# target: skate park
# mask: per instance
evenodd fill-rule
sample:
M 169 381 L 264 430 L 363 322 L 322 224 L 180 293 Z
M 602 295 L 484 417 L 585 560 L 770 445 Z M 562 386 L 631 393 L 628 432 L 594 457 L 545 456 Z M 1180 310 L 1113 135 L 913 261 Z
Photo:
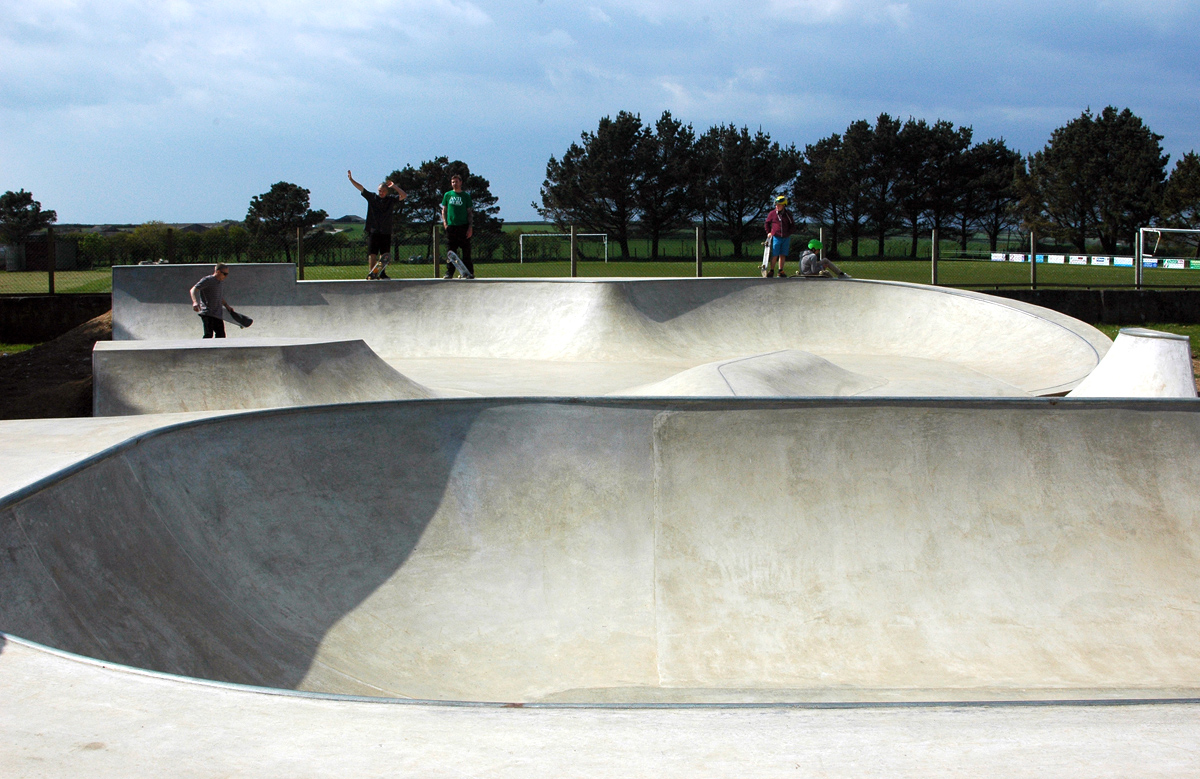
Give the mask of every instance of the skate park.
M 288 266 L 237 266 L 228 293 L 256 323 L 218 345 L 198 342 L 194 315 L 178 300 L 197 267 L 116 268 L 113 341 L 94 352 L 97 418 L 0 424 L 9 476 L 4 487 L 0 684 L 11 701 L 4 738 L 20 752 L 106 776 L 135 775 L 145 754 L 197 765 L 189 775 L 347 771 L 441 775 L 777 775 L 797 768 L 834 775 L 950 774 L 959 771 L 1188 775 L 1200 716 L 1199 496 L 1189 483 L 1200 431 L 1185 342 L 1142 330 L 1110 340 L 1090 326 L 1052 311 L 976 293 L 908 284 L 818 279 L 298 282 Z

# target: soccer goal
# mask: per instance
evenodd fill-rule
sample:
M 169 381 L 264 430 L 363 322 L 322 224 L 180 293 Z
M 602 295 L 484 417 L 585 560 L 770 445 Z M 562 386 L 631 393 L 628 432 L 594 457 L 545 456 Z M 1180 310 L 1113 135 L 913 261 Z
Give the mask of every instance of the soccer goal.
M 525 239 L 559 239 L 560 246 L 563 238 L 570 239 L 571 233 L 556 234 L 552 233 L 529 233 L 519 235 L 519 251 L 520 263 L 525 263 Z M 577 233 L 575 236 L 577 241 L 581 239 L 598 239 L 602 242 L 604 262 L 608 263 L 608 235 L 604 233 L 586 234 Z M 560 259 L 570 259 L 568 248 L 568 256 Z
M 1143 268 L 1147 266 L 1156 267 L 1160 266 L 1158 251 L 1164 234 L 1176 234 L 1191 235 L 1200 238 L 1200 229 L 1155 227 L 1141 227 L 1138 232 L 1135 250 L 1135 284 L 1139 289 L 1143 283 Z M 1183 258 L 1171 258 L 1181 262 Z M 1187 267 L 1185 263 L 1177 267 Z M 1191 267 L 1196 267 L 1194 263 Z

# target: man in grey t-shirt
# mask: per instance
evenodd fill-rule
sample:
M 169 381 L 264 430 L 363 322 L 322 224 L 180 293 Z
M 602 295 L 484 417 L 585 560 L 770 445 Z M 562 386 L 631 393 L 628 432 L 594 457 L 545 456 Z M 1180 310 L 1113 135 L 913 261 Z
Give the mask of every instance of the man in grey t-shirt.
M 224 263 L 217 263 L 214 268 L 214 273 L 201 279 L 190 290 L 193 310 L 199 313 L 204 327 L 204 338 L 226 338 L 222 309 L 226 309 L 232 314 L 236 312 L 223 298 L 223 283 L 229 274 L 228 266 Z

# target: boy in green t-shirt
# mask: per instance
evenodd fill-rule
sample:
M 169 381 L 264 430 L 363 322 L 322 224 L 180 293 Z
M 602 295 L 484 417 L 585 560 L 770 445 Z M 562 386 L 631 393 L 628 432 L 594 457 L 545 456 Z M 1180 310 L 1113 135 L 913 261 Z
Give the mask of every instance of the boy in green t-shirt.
M 469 272 L 465 278 L 474 278 L 474 270 L 471 258 L 470 242 L 473 232 L 473 208 L 470 194 L 462 189 L 462 177 L 456 174 L 451 177 L 451 190 L 444 194 L 441 209 L 441 216 L 447 239 L 448 250 L 457 252 Z M 445 279 L 453 278 L 454 266 L 448 263 Z

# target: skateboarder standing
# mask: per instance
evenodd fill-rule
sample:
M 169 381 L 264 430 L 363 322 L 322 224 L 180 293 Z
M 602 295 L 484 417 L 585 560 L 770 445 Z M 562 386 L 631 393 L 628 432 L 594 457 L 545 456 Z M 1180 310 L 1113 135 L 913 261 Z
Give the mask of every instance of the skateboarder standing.
M 379 185 L 377 193 L 368 192 L 363 186 L 352 177 L 352 172 L 348 170 L 347 175 L 352 184 L 368 202 L 367 216 L 364 231 L 368 246 L 368 279 L 388 278 L 384 269 L 385 263 L 380 259 L 391 253 L 392 219 L 395 206 L 406 198 L 406 193 L 389 179 Z
M 461 175 L 455 174 L 451 176 L 451 190 L 444 194 L 441 209 L 441 216 L 447 238 L 448 250 L 456 252 L 469 272 L 463 278 L 474 278 L 474 270 L 471 258 L 471 238 L 473 234 L 473 207 L 470 194 L 464 190 Z M 455 269 L 453 264 L 448 264 L 445 279 L 453 278 Z
M 790 246 L 790 237 L 794 231 L 795 227 L 794 219 L 787 209 L 788 201 L 786 196 L 780 195 L 775 198 L 775 207 L 766 218 L 765 227 L 770 245 L 770 258 L 763 270 L 763 277 L 770 277 L 774 275 L 773 263 L 777 265 L 779 278 L 786 278 L 784 267 Z
M 214 267 L 214 273 L 204 277 L 191 288 L 190 293 L 193 310 L 199 313 L 204 327 L 204 338 L 225 338 L 226 334 L 221 312 L 225 308 L 232 314 L 236 313 L 223 296 L 223 284 L 229 273 L 228 266 L 224 263 L 217 263 Z

